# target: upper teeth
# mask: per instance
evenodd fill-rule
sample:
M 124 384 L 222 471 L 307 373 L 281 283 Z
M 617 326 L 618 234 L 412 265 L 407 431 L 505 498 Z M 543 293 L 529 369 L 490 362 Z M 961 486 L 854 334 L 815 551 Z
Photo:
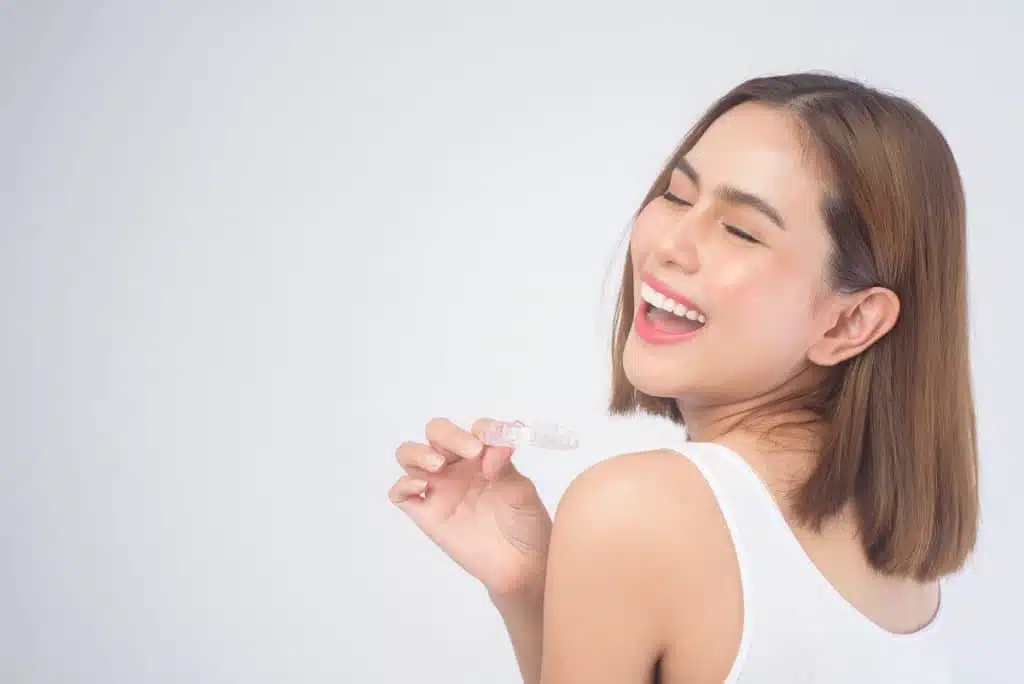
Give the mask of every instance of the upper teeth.
M 696 310 L 688 308 L 652 288 L 652 287 L 645 283 L 641 283 L 640 290 L 640 295 L 643 300 L 651 305 L 680 317 L 684 317 L 690 320 L 697 321 L 702 324 L 706 323 L 706 318 L 704 314 Z

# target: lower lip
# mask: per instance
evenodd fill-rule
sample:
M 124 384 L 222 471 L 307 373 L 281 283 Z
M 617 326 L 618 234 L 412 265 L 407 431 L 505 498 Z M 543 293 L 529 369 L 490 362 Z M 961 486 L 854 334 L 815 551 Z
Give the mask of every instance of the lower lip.
M 634 328 L 638 336 L 647 343 L 662 345 L 679 343 L 690 339 L 703 330 L 703 326 L 693 331 L 682 333 L 667 332 L 654 327 L 647 318 L 646 313 L 647 305 L 641 300 L 636 309 L 634 315 Z

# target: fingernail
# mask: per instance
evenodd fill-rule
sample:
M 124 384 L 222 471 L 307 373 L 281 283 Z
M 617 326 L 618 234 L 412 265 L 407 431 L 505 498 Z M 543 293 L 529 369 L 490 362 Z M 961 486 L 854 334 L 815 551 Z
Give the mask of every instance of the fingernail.
M 443 466 L 445 462 L 443 457 L 436 453 L 430 452 L 432 453 L 427 454 L 425 458 L 427 467 L 431 470 L 438 470 Z

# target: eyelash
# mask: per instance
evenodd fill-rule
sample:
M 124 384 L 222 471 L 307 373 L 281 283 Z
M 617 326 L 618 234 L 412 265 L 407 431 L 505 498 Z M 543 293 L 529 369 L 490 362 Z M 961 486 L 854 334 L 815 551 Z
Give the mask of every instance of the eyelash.
M 723 224 L 727 231 L 739 238 L 745 241 L 753 243 L 759 243 L 760 241 L 744 231 L 734 226 L 727 224 Z M 667 190 L 662 193 L 663 198 L 675 204 L 686 206 L 692 206 L 692 203 L 682 199 Z

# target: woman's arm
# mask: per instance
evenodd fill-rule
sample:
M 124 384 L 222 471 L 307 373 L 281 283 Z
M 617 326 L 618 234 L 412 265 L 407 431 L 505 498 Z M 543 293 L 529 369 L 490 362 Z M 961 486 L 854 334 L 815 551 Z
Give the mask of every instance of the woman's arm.
M 492 597 L 506 623 L 525 684 L 648 684 L 660 659 L 670 654 L 676 673 L 704 677 L 726 666 L 736 647 L 728 630 L 715 629 L 709 634 L 702 622 L 717 614 L 722 581 L 734 563 L 729 538 L 716 511 L 718 506 L 699 471 L 675 452 L 660 451 L 620 456 L 596 464 L 574 480 L 559 503 L 550 544 L 543 597 Z
M 499 611 L 507 629 L 524 684 L 539 684 L 541 668 L 543 621 L 543 589 L 539 588 L 538 593 L 512 596 L 492 596 L 492 601 Z
M 680 566 L 676 540 L 686 531 L 679 500 L 687 497 L 665 473 L 663 453 L 625 455 L 597 464 L 575 479 L 558 505 L 549 552 L 544 610 L 541 682 L 545 684 L 647 684 L 662 654 L 673 640 L 670 606 L 679 605 L 680 577 L 686 574 Z

